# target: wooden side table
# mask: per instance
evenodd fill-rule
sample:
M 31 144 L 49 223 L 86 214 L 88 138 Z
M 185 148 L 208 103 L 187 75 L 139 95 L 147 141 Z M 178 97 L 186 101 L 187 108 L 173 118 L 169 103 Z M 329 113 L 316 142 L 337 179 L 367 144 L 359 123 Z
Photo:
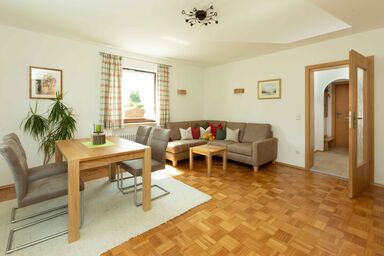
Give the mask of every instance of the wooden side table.
M 211 177 L 212 161 L 212 156 L 217 155 L 222 155 L 223 159 L 223 172 L 224 174 L 227 168 L 227 152 L 226 147 L 213 145 L 200 145 L 202 146 L 198 146 L 192 147 L 190 149 L 190 171 L 191 169 L 192 171 L 194 162 L 193 158 L 194 154 L 197 154 L 206 156 L 207 162 L 207 175 Z

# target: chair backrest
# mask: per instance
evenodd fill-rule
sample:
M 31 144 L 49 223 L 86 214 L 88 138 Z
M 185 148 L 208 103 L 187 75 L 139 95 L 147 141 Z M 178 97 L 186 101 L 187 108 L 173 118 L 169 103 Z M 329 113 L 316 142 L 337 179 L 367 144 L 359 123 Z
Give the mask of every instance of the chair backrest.
M 24 149 L 18 136 L 14 133 L 9 133 L 11 134 L 8 134 L 4 136 L 3 137 L 3 141 L 5 142 L 9 142 L 7 141 L 12 140 L 16 142 L 17 143 L 25 158 L 27 159 L 25 150 Z
M 165 163 L 165 158 L 166 150 L 168 143 L 170 135 L 170 130 L 156 127 L 153 130 L 150 144 L 151 148 L 152 159 L 162 163 Z
M 137 130 L 135 138 L 135 142 L 145 145 L 147 145 L 148 139 L 150 135 L 152 127 L 150 126 L 139 126 Z
M 17 200 L 19 205 L 27 193 L 28 189 L 28 167 L 26 159 L 23 153 L 20 149 L 16 142 L 12 140 L 8 140 L 8 141 L 0 144 L 0 154 L 4 157 L 8 164 L 12 172 L 15 184 Z

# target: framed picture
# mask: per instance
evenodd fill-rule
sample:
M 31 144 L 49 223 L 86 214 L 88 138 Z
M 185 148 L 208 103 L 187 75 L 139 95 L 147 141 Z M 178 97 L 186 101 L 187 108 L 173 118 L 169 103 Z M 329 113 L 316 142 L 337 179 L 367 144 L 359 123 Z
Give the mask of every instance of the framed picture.
M 29 89 L 31 99 L 52 99 L 56 98 L 56 93 L 62 94 L 62 70 L 49 68 L 37 67 L 30 66 Z
M 281 97 L 281 79 L 271 79 L 273 80 L 268 80 L 258 81 L 258 99 L 280 99 Z

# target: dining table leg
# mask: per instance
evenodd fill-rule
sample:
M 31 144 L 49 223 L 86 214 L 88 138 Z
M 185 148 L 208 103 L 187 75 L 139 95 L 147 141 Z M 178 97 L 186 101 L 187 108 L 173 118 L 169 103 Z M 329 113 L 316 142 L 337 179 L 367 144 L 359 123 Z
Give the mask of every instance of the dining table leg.
M 56 163 L 63 162 L 63 157 L 62 153 L 57 146 L 56 144 L 55 146 L 55 161 Z
M 151 209 L 151 149 L 149 146 L 147 149 L 146 147 L 144 154 L 143 162 L 142 187 L 143 191 L 142 189 L 143 211 L 147 211 Z
M 116 180 L 116 163 L 111 163 L 109 166 L 109 181 L 111 182 Z
M 80 238 L 80 194 L 79 190 L 80 186 L 79 181 L 80 181 L 79 174 L 79 160 L 69 160 L 68 163 L 68 242 L 70 243 L 74 242 Z

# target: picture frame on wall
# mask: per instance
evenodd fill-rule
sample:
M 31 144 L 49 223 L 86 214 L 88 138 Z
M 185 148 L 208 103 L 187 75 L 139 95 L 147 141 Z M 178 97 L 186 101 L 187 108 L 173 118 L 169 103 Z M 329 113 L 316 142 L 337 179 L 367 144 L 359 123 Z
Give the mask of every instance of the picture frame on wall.
M 272 79 L 270 80 L 266 80 L 258 81 L 258 99 L 280 99 L 281 97 L 281 79 Z
M 62 70 L 58 69 L 51 68 L 39 67 L 30 66 L 29 71 L 29 87 L 30 99 L 52 99 L 56 98 L 56 94 L 58 93 L 62 96 Z

